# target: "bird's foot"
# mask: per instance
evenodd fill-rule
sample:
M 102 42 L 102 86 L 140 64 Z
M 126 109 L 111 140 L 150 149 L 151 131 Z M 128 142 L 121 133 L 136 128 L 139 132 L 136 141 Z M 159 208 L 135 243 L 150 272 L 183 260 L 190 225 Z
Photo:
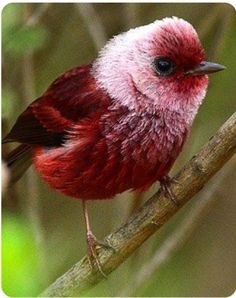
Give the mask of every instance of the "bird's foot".
M 175 177 L 171 178 L 169 176 L 165 176 L 169 178 L 166 179 L 169 179 L 170 182 L 173 182 L 179 185 L 181 185 L 181 184 Z
M 102 265 L 98 257 L 97 250 L 97 248 L 102 247 L 106 249 L 112 249 L 114 253 L 115 249 L 113 247 L 106 243 L 102 241 L 97 240 L 95 236 L 91 233 L 93 232 L 88 232 L 87 235 L 88 251 L 88 255 L 91 268 L 93 269 L 97 268 L 99 272 L 103 275 L 103 277 L 107 278 L 107 276 L 104 272 L 102 268 Z
M 167 176 L 164 176 L 159 180 L 161 189 L 167 197 L 169 197 L 173 203 L 177 206 L 179 205 L 178 201 L 175 195 L 171 189 L 170 186 L 170 184 L 173 180 L 173 182 L 178 183 L 173 177 L 173 179 L 166 175 Z

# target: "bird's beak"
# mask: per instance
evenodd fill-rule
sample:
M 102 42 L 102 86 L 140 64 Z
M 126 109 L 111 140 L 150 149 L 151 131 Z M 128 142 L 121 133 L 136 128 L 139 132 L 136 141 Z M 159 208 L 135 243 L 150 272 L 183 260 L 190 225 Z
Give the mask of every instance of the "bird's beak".
M 185 72 L 185 75 L 192 76 L 201 76 L 203 75 L 212 73 L 224 70 L 226 67 L 222 65 L 215 63 L 204 61 L 203 60 L 200 64 L 192 69 Z

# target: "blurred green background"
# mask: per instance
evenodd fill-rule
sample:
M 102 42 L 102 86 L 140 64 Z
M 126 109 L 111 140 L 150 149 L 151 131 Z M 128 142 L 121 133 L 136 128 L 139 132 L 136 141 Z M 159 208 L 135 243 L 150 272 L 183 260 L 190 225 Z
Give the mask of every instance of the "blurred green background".
M 2 39 L 3 43 L 2 70 L 2 111 L 3 135 L 7 132 L 18 116 L 31 101 L 41 95 L 52 81 L 60 74 L 68 69 L 91 61 L 108 38 L 132 27 L 149 23 L 167 16 L 177 15 L 192 23 L 198 32 L 205 49 L 207 59 L 218 62 L 227 66 L 227 70 L 211 77 L 208 94 L 194 124 L 191 135 L 172 172 L 175 173 L 209 138 L 226 119 L 235 111 L 236 103 L 235 71 L 236 67 L 236 21 L 234 8 L 227 4 L 125 4 L 8 4 L 2 11 Z M 84 295 L 92 296 L 228 296 L 234 292 L 236 283 L 236 189 L 235 185 L 236 173 L 236 160 L 234 157 L 217 176 L 212 179 L 200 193 L 155 235 L 144 244 L 136 253 L 105 280 Z M 80 202 L 55 193 L 46 186 L 31 168 L 27 174 L 13 187 L 5 192 L 3 198 L 2 237 L 2 289 L 8 296 L 35 296 L 69 268 L 84 255 L 86 248 L 85 233 Z M 135 196 L 124 194 L 114 200 L 89 203 L 90 215 L 94 233 L 100 239 L 124 222 L 135 207 Z M 203 207 L 190 225 L 189 231 L 178 241 L 174 238 L 183 227 L 182 220 L 191 218 L 200 201 Z M 140 272 L 144 265 L 146 270 L 150 272 L 154 254 L 164 259 L 162 266 L 157 266 L 150 275 L 145 275 L 140 279 Z M 160 249 L 169 237 L 176 243 L 166 256 L 160 255 Z M 11 149 L 10 145 L 3 148 L 4 155 Z M 204 200 L 208 202 L 210 197 L 212 201 L 205 206 Z M 155 185 L 150 192 L 156 190 Z

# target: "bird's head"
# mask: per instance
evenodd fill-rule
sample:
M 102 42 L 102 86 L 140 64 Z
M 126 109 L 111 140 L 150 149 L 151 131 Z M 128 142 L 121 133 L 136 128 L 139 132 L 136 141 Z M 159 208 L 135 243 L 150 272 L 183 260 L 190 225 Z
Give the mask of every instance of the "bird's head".
M 119 35 L 110 40 L 100 53 L 99 57 L 94 61 L 92 72 L 99 86 L 105 89 L 114 101 L 140 113 L 144 112 L 155 113 L 156 110 L 165 109 L 185 114 L 186 118 L 191 122 L 195 115 L 200 104 L 205 95 L 208 83 L 208 73 L 219 71 L 225 69 L 221 65 L 205 61 L 204 53 L 198 36 L 194 28 L 186 21 L 176 17 L 172 17 L 157 21 L 148 25 L 132 29 L 125 33 Z

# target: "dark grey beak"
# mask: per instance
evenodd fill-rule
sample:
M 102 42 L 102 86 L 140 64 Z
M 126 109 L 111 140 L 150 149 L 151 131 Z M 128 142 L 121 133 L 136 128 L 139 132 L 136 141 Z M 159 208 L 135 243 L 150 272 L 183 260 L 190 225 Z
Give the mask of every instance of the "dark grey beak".
M 203 60 L 200 64 L 192 69 L 185 72 L 185 75 L 194 76 L 201 76 L 203 75 L 212 73 L 224 70 L 226 67 L 222 65 L 215 63 L 204 61 Z

